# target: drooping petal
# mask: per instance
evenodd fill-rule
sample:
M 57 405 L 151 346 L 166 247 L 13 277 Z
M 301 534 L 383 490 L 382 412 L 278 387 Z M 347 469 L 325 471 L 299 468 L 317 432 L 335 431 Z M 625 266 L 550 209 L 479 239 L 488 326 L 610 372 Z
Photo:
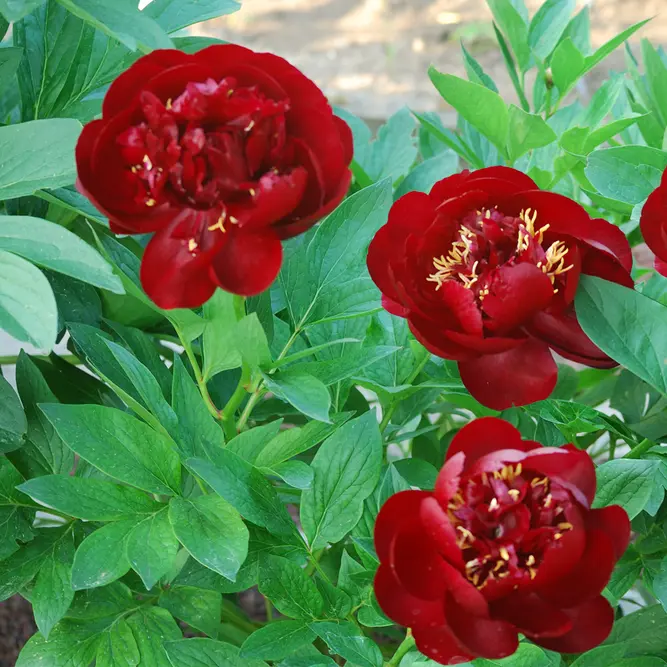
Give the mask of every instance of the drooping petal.
M 522 344 L 508 351 L 497 354 L 484 356 L 459 362 L 459 369 L 463 383 L 473 396 L 482 404 L 493 409 L 502 410 L 515 406 L 520 406 L 548 398 L 556 385 L 557 377 L 557 366 L 546 344 L 531 338 Z
M 458 568 L 463 568 L 464 563 L 461 551 L 456 542 L 456 533 L 447 515 L 442 508 L 438 501 L 434 497 L 424 499 L 420 508 L 420 518 L 425 531 L 433 541 L 443 556 L 453 565 Z
M 411 523 L 417 520 L 422 502 L 427 498 L 432 497 L 431 493 L 423 491 L 409 490 L 392 495 L 381 508 L 377 517 L 374 530 L 374 542 L 377 555 L 381 562 L 387 562 L 390 557 L 390 550 L 391 544 L 396 534 Z
M 572 629 L 562 636 L 555 638 L 542 638 L 535 640 L 539 645 L 547 649 L 564 653 L 580 653 L 590 650 L 604 641 L 611 631 L 614 620 L 614 610 L 605 598 L 599 596 L 581 605 L 571 609 L 562 610 L 570 617 L 572 623 Z
M 439 503 L 445 508 L 451 499 L 459 489 L 460 477 L 465 465 L 465 455 L 462 451 L 451 456 L 448 454 L 447 459 L 437 478 L 434 493 Z
M 520 632 L 533 640 L 542 637 L 555 637 L 563 635 L 572 628 L 572 622 L 568 615 L 556 606 L 544 600 L 534 593 L 517 592 L 494 602 L 491 606 L 491 613 L 493 617 L 509 622 Z
M 443 623 L 439 626 L 430 628 L 419 626 L 413 627 L 413 634 L 418 650 L 425 656 L 442 665 L 455 665 L 468 662 L 476 657 L 472 652 L 468 651 L 458 640 L 447 625 Z
M 649 197 L 642 210 L 640 221 L 640 228 L 645 241 L 649 248 L 656 256 L 660 260 L 667 263 L 667 179 L 663 173 L 662 183 Z
M 211 279 L 226 291 L 245 296 L 255 295 L 267 289 L 278 275 L 282 261 L 282 246 L 279 240 L 270 230 L 253 233 L 245 233 L 240 229 L 237 233 L 229 233 L 229 240 L 214 257 L 211 264 Z
M 619 560 L 626 550 L 630 540 L 631 525 L 627 512 L 621 507 L 617 505 L 614 505 L 599 509 L 593 509 L 588 512 L 586 516 L 586 524 L 588 529 L 593 529 L 603 531 L 610 539 L 613 545 L 615 558 Z

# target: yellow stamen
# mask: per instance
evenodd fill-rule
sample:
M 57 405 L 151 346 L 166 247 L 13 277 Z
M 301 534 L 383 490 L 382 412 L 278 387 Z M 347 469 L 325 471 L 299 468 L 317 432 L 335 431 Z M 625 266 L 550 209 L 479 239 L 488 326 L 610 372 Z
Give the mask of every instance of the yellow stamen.
M 520 495 L 520 491 L 517 489 L 509 489 L 508 491 L 508 495 L 516 502 L 518 499 Z
M 212 231 L 219 230 L 224 233 L 226 232 L 224 225 L 226 218 L 227 213 L 224 209 L 222 213 L 218 219 L 215 224 L 208 227 L 208 231 Z
M 529 555 L 526 561 L 527 566 L 533 566 L 535 563 L 536 562 L 535 558 L 532 554 L 530 555 Z
M 188 244 L 188 248 L 189 252 L 193 253 L 198 247 L 198 245 L 194 238 L 190 238 Z
M 156 200 L 152 198 L 148 198 L 145 202 L 146 206 L 151 207 L 155 206 L 157 202 L 156 201 Z
M 147 154 L 145 154 L 142 161 L 147 171 L 148 170 L 149 171 L 153 169 L 153 165 L 152 162 Z
M 229 220 L 231 224 L 238 224 L 238 219 L 233 216 L 229 216 Z
M 505 561 L 509 561 L 510 559 L 510 555 L 506 548 L 504 547 L 500 547 L 499 551 L 501 558 Z
M 256 193 L 256 190 L 254 188 L 250 188 L 248 192 L 253 197 L 255 197 Z
M 165 108 L 168 110 L 171 110 L 172 108 L 172 98 L 168 98 L 165 104 Z
M 562 531 L 570 530 L 574 527 L 571 523 L 567 522 L 562 522 L 564 523 L 559 523 L 557 526 L 558 529 Z
M 551 494 L 547 494 L 547 495 L 544 500 L 544 504 L 543 502 L 545 508 L 549 508 L 551 506 L 552 502 L 553 499 Z
M 494 497 L 491 501 L 489 505 L 489 509 L 493 511 L 494 510 L 498 509 L 499 505 L 498 500 Z
M 245 132 L 250 132 L 253 128 L 255 126 L 255 122 L 256 121 L 252 120 L 250 122 L 244 129 Z

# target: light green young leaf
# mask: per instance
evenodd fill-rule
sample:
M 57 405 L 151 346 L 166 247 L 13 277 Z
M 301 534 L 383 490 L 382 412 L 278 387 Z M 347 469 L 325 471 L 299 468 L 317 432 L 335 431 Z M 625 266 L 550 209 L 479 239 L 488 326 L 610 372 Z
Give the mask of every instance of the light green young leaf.
M 75 145 L 82 128 L 81 123 L 72 119 L 47 119 L 28 122 L 0 127 L 0 153 L 3 157 L 0 167 L 0 199 L 9 199 L 29 195 L 40 189 L 72 185 L 76 178 L 74 155 Z
M 173 47 L 171 40 L 159 25 L 148 15 L 138 10 L 138 5 L 131 0 L 114 0 L 113 4 L 102 0 L 58 0 L 66 9 L 102 32 L 119 41 L 133 51 L 140 50 L 146 53 L 153 49 L 168 49 Z
M 576 82 L 585 68 L 585 57 L 569 37 L 561 41 L 556 48 L 552 58 L 551 65 L 553 80 L 555 84 L 560 92 L 562 97 Z
M 464 62 L 464 64 L 469 81 L 482 85 L 486 87 L 494 92 L 499 93 L 498 88 L 489 75 L 486 74 L 480 64 L 468 51 L 461 41 L 461 46 Z
M 409 192 L 415 191 L 428 193 L 436 182 L 451 175 L 457 171 L 459 160 L 457 154 L 453 151 L 446 149 L 430 158 L 426 159 L 414 168 L 399 185 L 394 195 L 394 201 Z
M 514 53 L 521 72 L 525 72 L 530 68 L 531 60 L 531 54 L 528 42 L 528 27 L 526 19 L 517 9 L 511 0 L 488 0 L 488 4 L 493 16 L 495 22 L 506 36 Z
M 236 346 L 243 360 L 251 370 L 255 370 L 259 368 L 266 368 L 270 366 L 272 362 L 271 353 L 269 347 L 268 340 L 256 313 L 252 313 L 240 320 L 236 326 L 234 333 L 234 338 Z
M 534 54 L 542 61 L 546 60 L 558 43 L 569 22 L 575 6 L 575 0 L 547 0 L 540 7 L 534 16 L 529 27 L 528 40 L 529 45 Z
M 385 178 L 390 178 L 393 183 L 406 174 L 414 163 L 418 152 L 415 136 L 415 120 L 408 108 L 404 107 L 389 118 L 385 124 L 380 127 L 377 137 L 370 145 L 368 159 L 360 163 L 368 175 L 373 181 L 379 181 Z
M 441 74 L 432 65 L 428 70 L 431 80 L 443 99 L 456 109 L 463 118 L 502 151 L 505 150 L 509 121 L 508 108 L 502 98 L 496 93 L 481 85 L 469 82 L 450 74 Z
M 224 15 L 233 13 L 241 8 L 240 0 L 199 0 L 195 2 L 184 2 L 180 0 L 153 0 L 143 11 L 156 21 L 166 33 L 173 33 L 191 25 L 212 19 Z
M 265 384 L 268 390 L 272 392 L 279 398 L 289 403 L 305 415 L 322 422 L 330 423 L 329 413 L 331 406 L 331 397 L 325 384 L 313 375 L 295 368 L 279 372 L 273 375 L 264 375 Z
M 55 345 L 57 333 L 57 306 L 52 289 L 43 273 L 29 262 L 11 253 L 0 251 L 0 327 L 16 339 L 33 344 L 39 349 L 50 350 Z
M 128 413 L 102 406 L 86 405 L 67 405 L 51 404 L 40 407 L 61 438 L 71 450 L 108 475 L 145 491 L 156 494 L 174 495 L 180 493 L 180 463 L 177 455 L 168 439 Z
M 136 524 L 137 519 L 133 518 L 109 523 L 98 529 L 85 538 L 75 553 L 72 571 L 72 587 L 76 590 L 88 589 L 107 585 L 125 575 L 130 568 L 130 563 L 127 557 L 126 550 L 127 537 Z
M 553 129 L 539 115 L 527 113 L 514 105 L 509 105 L 509 125 L 507 141 L 507 151 L 512 162 L 531 150 L 543 147 L 555 141 L 557 136 Z
M 208 380 L 221 371 L 239 367 L 241 363 L 241 356 L 236 346 L 236 337 L 235 333 L 237 324 L 234 295 L 218 289 L 203 307 L 203 314 L 206 321 L 203 337 L 204 364 L 203 369 L 204 380 Z
M 222 498 L 212 495 L 207 495 L 192 499 L 174 498 L 169 504 L 169 518 L 174 532 L 181 543 L 196 560 L 233 582 L 247 555 L 249 533 L 237 511 Z
M 361 516 L 365 499 L 372 493 L 380 474 L 382 454 L 382 442 L 374 411 L 370 411 L 344 425 L 324 442 L 312 462 L 315 478 L 311 488 L 303 492 L 301 502 L 301 522 L 312 549 L 317 550 L 342 539 L 356 524 Z
M 0 0 L 0 13 L 4 16 L 7 21 L 12 22 L 18 21 L 45 2 L 45 0 Z
M 654 104 L 654 110 L 661 122 L 662 127 L 667 126 L 667 66 L 648 39 L 641 39 L 641 48 L 642 58 L 646 72 L 645 79 L 651 98 Z

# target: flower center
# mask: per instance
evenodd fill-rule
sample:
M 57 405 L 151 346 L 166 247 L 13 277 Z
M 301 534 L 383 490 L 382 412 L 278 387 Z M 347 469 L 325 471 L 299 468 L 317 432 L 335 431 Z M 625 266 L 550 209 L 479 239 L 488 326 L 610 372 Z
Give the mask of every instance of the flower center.
M 255 197 L 259 179 L 269 172 L 279 173 L 290 168 L 292 150 L 286 137 L 285 114 L 289 107 L 287 101 L 267 98 L 255 87 L 238 86 L 233 76 L 217 82 L 211 79 L 201 83 L 188 83 L 182 95 L 164 102 L 147 90 L 141 94 L 140 108 L 143 119 L 120 134 L 116 141 L 127 169 L 128 179 L 136 188 L 135 202 L 148 208 L 167 203 L 203 210 L 219 208 L 222 212 L 216 223 L 209 226 L 209 231 L 227 231 L 226 225 L 238 222 L 228 211 L 229 207 L 248 203 Z
M 459 489 L 448 505 L 448 515 L 455 529 L 458 545 L 463 554 L 465 565 L 465 576 L 478 589 L 484 588 L 490 581 L 510 578 L 514 586 L 534 579 L 544 558 L 546 548 L 574 526 L 566 520 L 566 510 L 573 504 L 569 493 L 557 483 L 532 471 L 524 471 L 521 463 L 506 466 L 499 471 L 475 475 L 463 480 Z
M 480 302 L 489 294 L 490 280 L 495 269 L 503 265 L 513 265 L 523 262 L 530 262 L 546 274 L 554 287 L 554 294 L 558 293 L 557 278 L 573 268 L 572 264 L 565 265 L 569 250 L 561 240 L 554 241 L 545 248 L 544 235 L 549 229 L 548 224 L 536 229 L 537 211 L 526 209 L 521 211 L 518 218 L 505 216 L 495 209 L 483 209 L 467 216 L 463 219 L 448 254 L 433 258 L 434 273 L 428 275 L 427 281 L 435 283 L 436 291 L 447 281 L 457 281 L 473 291 Z

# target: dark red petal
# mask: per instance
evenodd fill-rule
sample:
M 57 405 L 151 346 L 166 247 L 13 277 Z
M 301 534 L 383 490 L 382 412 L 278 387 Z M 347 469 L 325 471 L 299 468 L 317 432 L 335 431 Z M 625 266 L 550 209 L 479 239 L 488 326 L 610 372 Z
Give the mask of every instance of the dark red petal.
M 523 172 L 514 168 L 503 166 L 493 166 L 474 171 L 469 178 L 469 183 L 476 183 L 478 180 L 490 178 L 502 180 L 514 189 L 519 190 L 533 190 L 538 188 L 533 180 Z
M 432 497 L 431 492 L 412 490 L 408 490 L 392 495 L 381 508 L 376 519 L 374 531 L 374 542 L 377 555 L 381 562 L 388 562 L 391 546 L 396 534 L 416 520 L 419 514 L 421 504 L 427 498 Z
M 399 582 L 390 566 L 383 562 L 377 571 L 374 582 L 375 595 L 381 608 L 387 616 L 398 624 L 408 627 L 418 626 L 423 628 L 438 627 L 444 623 L 444 606 L 442 600 L 425 600 L 416 597 L 407 592 Z
M 491 354 L 491 355 L 511 350 L 523 344 L 528 339 L 525 337 L 510 337 L 492 336 L 484 337 L 461 333 L 454 331 L 446 331 L 444 334 L 451 344 L 457 344 L 462 346 L 475 353 L 475 356 Z
M 557 366 L 551 355 L 547 345 L 531 337 L 520 345 L 508 351 L 459 362 L 459 369 L 463 383 L 474 398 L 487 407 L 497 410 L 503 410 L 511 407 L 524 405 L 548 398 L 556 385 L 557 377 Z
M 425 531 L 436 545 L 442 555 L 454 566 L 460 568 L 464 567 L 464 562 L 461 551 L 456 542 L 456 534 L 453 527 L 450 522 L 448 517 L 437 500 L 433 497 L 424 499 L 421 505 L 420 510 L 420 519 Z
M 370 243 L 367 256 L 367 265 L 370 276 L 383 295 L 395 302 L 399 302 L 399 298 L 396 292 L 393 280 L 390 271 L 391 253 L 394 248 L 391 242 L 391 232 L 387 224 L 379 229 Z
M 413 634 L 418 650 L 427 657 L 442 665 L 454 665 L 467 662 L 477 657 L 461 645 L 447 625 L 443 624 L 438 627 L 426 628 L 419 626 L 413 628 Z
M 517 449 L 521 451 L 528 451 L 522 440 L 521 433 L 513 426 L 504 420 L 493 417 L 483 417 L 471 421 L 458 431 L 452 440 L 446 455 L 447 461 L 461 451 L 465 456 L 465 462 L 463 470 L 467 470 L 478 459 L 499 449 Z
M 391 314 L 401 317 L 406 318 L 409 314 L 409 309 L 394 301 L 390 298 L 383 294 L 381 299 L 382 307 L 386 310 Z
M 428 536 L 416 520 L 414 525 L 409 528 L 400 531 L 395 537 L 391 546 L 390 563 L 398 580 L 408 593 L 424 600 L 438 600 L 442 598 L 447 585 L 445 577 L 445 562 L 436 549 L 436 545 Z
M 596 480 L 595 467 L 591 458 L 587 452 L 579 450 L 573 447 L 564 447 L 556 450 L 537 450 L 524 460 L 523 464 L 526 469 L 532 469 L 560 482 L 573 493 L 576 499 L 585 506 L 590 506 L 594 499 L 596 487 Z
M 302 168 L 298 167 L 285 174 L 277 174 L 270 171 L 262 176 L 254 189 L 255 193 L 252 197 L 251 202 L 242 208 L 231 208 L 236 218 L 238 218 L 244 231 L 248 229 L 256 229 L 273 224 L 288 216 L 298 205 L 306 188 L 307 176 L 306 171 Z
M 501 620 L 495 620 L 471 613 L 456 601 L 451 594 L 447 594 L 445 605 L 445 615 L 448 623 L 457 639 L 474 655 L 490 659 L 496 659 L 509 656 L 518 649 L 518 638 L 516 629 L 509 623 Z
M 571 618 L 573 626 L 569 632 L 557 638 L 541 638 L 535 642 L 546 649 L 564 653 L 579 653 L 587 651 L 602 643 L 608 636 L 611 631 L 614 620 L 614 610 L 605 598 L 600 596 L 575 608 L 562 610 Z
M 446 580 L 446 584 L 450 595 L 461 608 L 474 615 L 487 617 L 489 614 L 489 607 L 484 595 L 453 566 L 445 562 L 443 571 Z
M 245 296 L 255 295 L 267 289 L 278 275 L 282 261 L 282 246 L 279 239 L 270 230 L 249 234 L 240 229 L 237 233 L 230 232 L 228 241 L 214 257 L 210 267 L 211 279 L 226 291 Z
M 579 604 L 599 594 L 608 582 L 615 563 L 614 550 L 611 540 L 604 532 L 597 530 L 590 530 L 587 534 L 586 548 L 581 558 L 565 577 L 548 585 L 539 586 L 539 594 L 546 599 L 561 607 L 571 607 Z
M 589 248 L 583 255 L 583 259 L 581 269 L 581 273 L 598 277 L 627 287 L 633 289 L 634 285 L 634 281 L 630 272 L 622 266 L 616 258 L 606 251 L 593 248 Z
M 490 287 L 490 293 L 483 299 L 482 308 L 491 319 L 486 323 L 487 329 L 501 334 L 506 333 L 528 322 L 534 315 L 548 306 L 554 297 L 554 289 L 548 276 L 534 265 L 526 262 L 512 266 L 506 264 L 494 272 Z
M 627 512 L 621 507 L 617 505 L 613 505 L 603 508 L 590 510 L 586 516 L 586 525 L 588 529 L 593 529 L 603 531 L 611 540 L 614 550 L 615 559 L 620 559 L 626 550 L 630 540 L 631 525 Z
M 215 74 L 217 78 L 224 78 L 230 68 L 244 63 L 251 62 L 258 54 L 248 48 L 232 44 L 215 44 L 199 51 L 191 57 L 193 60 L 200 63 L 213 66 L 215 69 Z
M 417 191 L 407 193 L 394 202 L 389 213 L 387 225 L 391 230 L 394 242 L 406 241 L 409 234 L 419 235 L 426 230 L 428 226 L 432 224 L 436 216 L 435 207 L 428 195 Z M 401 251 L 397 247 L 396 251 L 400 257 Z
M 563 356 L 588 365 L 598 367 L 612 367 L 617 364 L 597 347 L 584 332 L 577 320 L 574 308 L 561 313 L 540 312 L 535 315 L 527 328 L 533 336 L 544 341 L 557 352 Z
M 460 478 L 462 472 L 465 464 L 465 454 L 459 451 L 458 455 L 451 456 L 448 454 L 447 459 L 437 478 L 434 493 L 439 503 L 444 507 L 446 507 L 450 499 L 455 495 L 459 488 Z
M 557 637 L 569 631 L 572 627 L 572 621 L 562 610 L 533 593 L 516 592 L 491 604 L 491 613 L 493 617 L 509 622 L 521 633 L 532 639 L 543 637 Z
M 196 221 L 197 212 L 190 211 L 185 213 L 182 220 L 155 234 L 146 248 L 141 265 L 140 274 L 142 285 L 148 296 L 161 308 L 167 309 L 178 308 L 194 308 L 200 306 L 210 298 L 216 289 L 216 284 L 210 279 L 209 268 L 212 257 L 223 239 L 218 240 L 211 248 L 204 251 L 198 249 L 193 252 L 189 249 L 189 237 L 181 233 L 174 233 L 189 223 L 188 216 Z M 193 231 L 198 229 L 199 225 L 192 224 Z
M 102 109 L 103 117 L 114 115 L 128 108 L 136 94 L 145 87 L 149 80 L 165 70 L 188 62 L 191 57 L 176 49 L 166 49 L 164 50 L 156 50 L 142 57 L 132 65 L 111 84 L 104 98 Z
M 667 277 L 667 262 L 657 257 L 656 256 L 654 263 L 654 267 L 657 272 L 666 277 Z
M 645 241 L 648 246 L 655 255 L 663 261 L 667 261 L 667 180 L 663 173 L 662 184 L 650 195 L 642 210 L 640 221 L 640 228 Z

